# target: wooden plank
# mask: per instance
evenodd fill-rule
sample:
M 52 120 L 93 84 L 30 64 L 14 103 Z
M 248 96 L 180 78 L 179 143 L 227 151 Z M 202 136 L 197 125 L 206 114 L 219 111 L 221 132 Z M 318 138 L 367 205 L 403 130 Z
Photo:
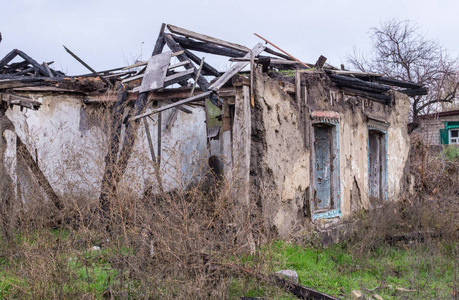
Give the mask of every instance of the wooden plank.
M 157 159 L 156 161 L 158 170 L 160 168 L 161 162 L 162 138 L 162 112 L 159 112 L 158 114 L 157 129 Z M 157 104 L 160 106 L 161 105 L 161 101 Z
M 185 61 L 174 64 L 169 66 L 168 69 L 169 70 L 171 70 L 185 65 L 190 63 L 190 61 L 189 60 L 185 60 Z
M 141 87 L 139 91 L 141 92 L 145 92 L 157 89 L 163 87 L 164 83 L 166 77 L 167 69 L 169 65 L 172 53 L 173 52 L 169 51 L 150 57 L 144 77 L 142 81 Z
M 251 50 L 246 47 L 219 39 L 205 35 L 201 34 L 185 29 L 173 25 L 167 24 L 167 28 L 173 33 L 179 34 L 184 36 L 189 37 L 202 41 L 226 47 L 237 50 L 246 52 L 246 53 L 250 51 Z
M 210 90 L 216 91 L 220 88 L 229 80 L 246 66 L 247 66 L 249 62 L 239 62 L 235 64 L 219 78 L 210 86 L 209 87 Z M 260 54 L 265 48 L 265 47 L 262 43 L 258 43 L 252 50 L 254 56 L 256 56 Z M 244 56 L 244 58 L 250 59 L 251 54 L 249 53 Z
M 41 170 L 39 166 L 37 161 L 35 161 L 32 155 L 28 150 L 26 146 L 22 141 L 18 135 L 17 137 L 17 155 L 23 158 L 23 159 L 31 171 L 40 186 L 49 198 L 59 210 L 63 210 L 64 206 L 63 202 L 54 190 L 46 177 Z
M 189 69 L 184 71 L 183 71 L 166 77 L 164 81 L 165 83 L 168 82 L 173 81 L 177 79 L 185 76 L 190 75 L 194 73 L 194 71 L 193 69 Z
M 212 92 L 211 91 L 207 91 L 207 92 L 188 98 L 159 108 L 147 113 L 141 114 L 137 116 L 131 118 L 130 121 L 134 121 L 141 118 L 157 113 L 163 111 L 188 103 L 204 98 L 210 96 Z
M 146 75 L 144 74 L 139 74 L 141 75 L 132 76 L 127 78 L 123 80 L 122 79 L 122 83 L 125 83 L 133 81 L 139 79 L 143 78 Z
M 156 158 L 155 153 L 152 142 L 151 135 L 148 123 L 146 118 L 143 119 L 148 142 L 151 155 L 153 163 L 154 162 L 156 162 Z

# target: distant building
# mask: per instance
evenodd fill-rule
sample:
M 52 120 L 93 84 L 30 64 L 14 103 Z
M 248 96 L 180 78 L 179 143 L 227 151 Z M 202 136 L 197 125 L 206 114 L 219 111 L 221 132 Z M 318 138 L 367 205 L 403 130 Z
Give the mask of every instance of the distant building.
M 429 145 L 446 145 L 453 144 L 451 145 L 459 144 L 459 110 L 454 110 L 429 114 L 421 116 L 418 121 L 418 127 L 412 133 L 420 137 L 424 144 Z

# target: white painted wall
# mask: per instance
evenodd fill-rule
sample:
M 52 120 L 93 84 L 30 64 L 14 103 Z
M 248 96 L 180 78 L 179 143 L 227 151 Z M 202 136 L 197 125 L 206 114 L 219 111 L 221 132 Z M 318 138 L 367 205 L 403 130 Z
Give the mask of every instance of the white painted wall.
M 53 187 L 59 194 L 76 193 L 91 197 L 98 197 L 105 164 L 104 160 L 107 149 L 107 141 L 108 127 L 104 126 L 103 119 L 108 120 L 110 111 L 96 110 L 96 114 L 101 117 L 101 126 L 94 126 L 87 130 L 80 130 L 80 110 L 83 105 L 83 97 L 74 95 L 42 95 L 34 94 L 29 96 L 42 103 L 41 108 L 37 111 L 25 109 L 21 112 L 17 107 L 8 110 L 6 114 L 14 124 L 18 135 L 27 146 L 32 155 L 38 154 L 38 164 Z M 201 173 L 200 167 L 207 155 L 206 148 L 206 130 L 204 108 L 200 107 L 189 108 L 194 114 L 189 114 L 179 111 L 176 121 L 169 132 L 164 132 L 169 115 L 171 111 L 164 112 L 162 118 L 163 135 L 162 146 L 162 159 L 161 172 L 164 177 L 164 187 L 168 190 L 185 185 L 195 174 Z M 127 187 L 141 194 L 146 186 L 150 185 L 157 186 L 145 131 L 142 120 L 139 131 L 123 181 Z M 148 118 L 154 148 L 157 156 L 157 115 L 152 115 L 152 119 Z M 86 111 L 96 108 L 87 106 Z

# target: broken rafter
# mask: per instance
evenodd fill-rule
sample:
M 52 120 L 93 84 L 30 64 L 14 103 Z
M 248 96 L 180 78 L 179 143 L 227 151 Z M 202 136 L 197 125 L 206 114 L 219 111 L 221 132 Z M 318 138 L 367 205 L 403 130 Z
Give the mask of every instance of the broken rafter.
M 187 49 L 216 55 L 231 57 L 241 57 L 248 53 L 248 51 L 235 50 L 235 49 L 219 46 L 215 44 L 196 41 L 188 38 L 181 37 L 176 35 L 172 35 L 175 40 L 183 47 Z
M 95 75 L 98 75 L 98 72 L 96 71 L 87 64 L 80 58 L 70 50 L 66 47 L 63 44 L 63 46 L 67 52 L 79 62 L 90 71 Z M 109 86 L 113 86 L 112 85 L 108 80 L 101 76 L 102 77 L 100 77 L 103 82 Z
M 7 54 L 4 58 L 0 60 L 0 69 L 1 69 L 17 56 L 17 49 L 15 49 L 13 50 Z
M 194 32 L 189 30 L 185 29 L 172 25 L 168 24 L 167 27 L 172 33 L 179 34 L 184 36 L 189 37 L 202 41 L 211 43 L 229 48 L 241 51 L 246 52 L 246 53 L 250 51 L 250 49 L 241 45 L 236 44 L 212 37 Z
M 329 74 L 330 79 L 334 82 L 338 84 L 339 86 L 344 87 L 360 90 L 361 90 L 373 93 L 382 93 L 386 92 L 390 90 L 390 87 L 385 85 L 369 82 L 364 81 L 359 79 L 346 76 L 339 75 L 333 74 Z
M 183 50 L 180 45 L 176 42 L 170 34 L 165 34 L 164 36 L 166 43 L 171 50 L 175 52 L 182 50 Z M 201 75 L 199 75 L 197 80 L 198 84 L 204 92 L 209 90 L 209 82 Z M 212 94 L 209 93 L 211 102 L 215 105 L 219 105 L 220 101 L 222 104 L 222 102 L 216 95 Z M 186 54 L 182 54 L 177 56 L 177 57 L 180 61 L 184 61 L 189 60 L 189 58 Z M 184 66 L 187 69 L 193 69 L 195 73 L 196 74 L 197 74 L 197 70 L 195 66 L 191 63 L 188 64 Z
M 17 53 L 17 54 L 34 67 L 34 68 L 45 76 L 48 76 L 48 73 L 46 69 L 33 59 L 23 52 L 19 50 L 16 49 Z
M 389 104 L 391 99 L 390 96 L 382 94 L 375 93 L 349 88 L 343 87 L 342 90 L 344 93 L 355 96 L 360 96 L 381 103 L 385 105 Z

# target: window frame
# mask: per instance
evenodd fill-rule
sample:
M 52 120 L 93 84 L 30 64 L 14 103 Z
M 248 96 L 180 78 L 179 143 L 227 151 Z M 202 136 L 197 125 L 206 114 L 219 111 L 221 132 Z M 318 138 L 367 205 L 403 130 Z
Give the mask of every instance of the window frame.
M 459 144 L 459 128 L 452 128 L 448 130 L 448 140 L 449 144 L 451 144 L 455 145 Z M 458 137 L 452 137 L 452 133 L 453 131 L 457 131 L 458 133 Z M 456 143 L 455 141 L 453 144 L 452 139 L 456 139 Z

